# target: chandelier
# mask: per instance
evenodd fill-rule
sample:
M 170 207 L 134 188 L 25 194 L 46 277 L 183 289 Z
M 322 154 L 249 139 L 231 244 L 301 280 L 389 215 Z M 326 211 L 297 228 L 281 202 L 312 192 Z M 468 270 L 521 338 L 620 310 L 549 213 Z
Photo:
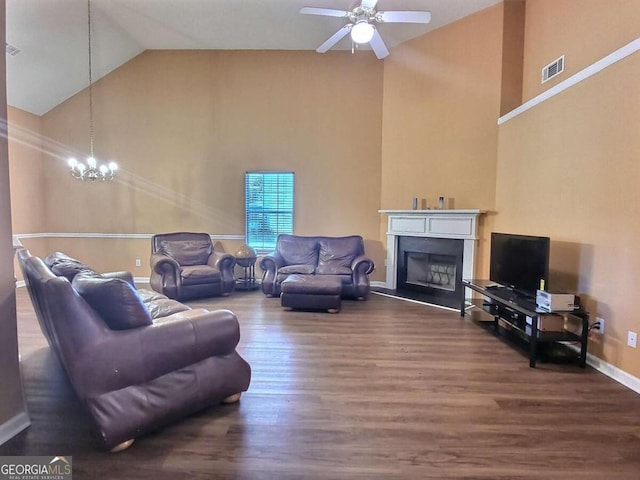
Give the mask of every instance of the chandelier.
M 89 78 L 89 125 L 90 147 L 90 154 L 85 162 L 81 162 L 74 158 L 69 158 L 68 163 L 71 174 L 75 179 L 94 181 L 99 180 L 104 181 L 109 180 L 113 180 L 118 167 L 115 162 L 101 163 L 94 157 L 94 136 L 93 113 L 92 61 L 91 22 L 91 1 L 87 0 L 88 24 L 88 56 Z

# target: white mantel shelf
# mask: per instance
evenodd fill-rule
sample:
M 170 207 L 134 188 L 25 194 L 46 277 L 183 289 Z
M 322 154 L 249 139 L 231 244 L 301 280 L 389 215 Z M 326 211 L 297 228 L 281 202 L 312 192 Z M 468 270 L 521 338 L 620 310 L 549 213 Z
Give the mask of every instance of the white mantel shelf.
M 387 253 L 386 288 L 395 290 L 397 286 L 397 260 L 398 238 L 402 236 L 460 239 L 464 241 L 463 262 L 463 278 L 474 278 L 475 254 L 475 248 L 478 237 L 478 217 L 487 211 L 476 209 L 447 209 L 437 210 L 379 210 L 378 212 L 388 216 L 387 240 Z
M 487 211 L 476 209 L 438 209 L 416 210 L 406 209 L 408 210 L 380 210 L 377 212 L 389 215 L 393 214 L 396 215 L 417 215 L 434 214 L 438 215 L 449 214 L 479 214 L 484 213 Z

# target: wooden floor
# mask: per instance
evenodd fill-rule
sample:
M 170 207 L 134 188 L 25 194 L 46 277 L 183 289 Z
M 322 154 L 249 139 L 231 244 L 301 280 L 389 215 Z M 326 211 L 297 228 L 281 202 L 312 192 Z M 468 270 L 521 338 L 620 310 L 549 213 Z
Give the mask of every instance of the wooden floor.
M 72 455 L 74 479 L 391 479 L 640 479 L 640 396 L 589 367 L 582 369 L 571 363 L 540 363 L 536 369 L 529 368 L 526 353 L 468 319 L 461 320 L 457 313 L 375 295 L 368 302 L 346 301 L 340 314 L 282 311 L 278 299 L 267 299 L 259 292 L 237 292 L 228 297 L 189 303 L 210 308 L 229 308 L 239 316 L 242 337 L 238 350 L 252 366 L 252 383 L 238 404 L 215 407 L 137 440 L 130 449 L 115 455 L 100 451 L 57 360 L 41 335 L 25 288 L 18 289 L 18 321 L 24 381 L 32 427 L 0 447 L 0 455 Z

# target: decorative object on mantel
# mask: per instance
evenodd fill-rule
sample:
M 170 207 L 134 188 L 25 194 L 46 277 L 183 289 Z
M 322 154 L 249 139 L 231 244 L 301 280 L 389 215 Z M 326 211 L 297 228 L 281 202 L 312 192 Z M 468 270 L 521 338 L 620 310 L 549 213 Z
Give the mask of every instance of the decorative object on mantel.
M 94 156 L 94 139 L 93 116 L 92 68 L 92 53 L 91 30 L 91 0 L 88 0 L 87 14 L 88 24 L 88 53 L 89 87 L 89 123 L 90 145 L 90 155 L 84 163 L 79 161 L 75 158 L 69 158 L 68 163 L 71 170 L 71 175 L 75 178 L 83 181 L 88 180 L 92 182 L 98 180 L 105 181 L 115 179 L 115 173 L 118 168 L 117 164 L 112 161 L 107 164 L 98 162 Z

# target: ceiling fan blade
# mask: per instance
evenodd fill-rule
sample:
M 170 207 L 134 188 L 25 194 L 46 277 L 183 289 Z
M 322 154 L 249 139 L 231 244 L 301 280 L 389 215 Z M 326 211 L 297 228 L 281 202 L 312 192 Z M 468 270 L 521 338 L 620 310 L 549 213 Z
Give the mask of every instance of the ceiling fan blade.
M 431 18 L 431 13 L 428 11 L 386 11 L 377 13 L 383 23 L 421 23 L 425 24 L 430 22 Z
M 373 36 L 369 43 L 373 51 L 378 59 L 382 59 L 389 55 L 389 51 L 381 37 L 377 29 L 375 29 Z
M 352 24 L 347 24 L 339 30 L 321 45 L 315 50 L 319 53 L 325 53 L 337 43 L 344 37 L 348 34 L 352 27 Z
M 349 13 L 348 11 L 332 9 L 321 8 L 309 7 L 303 7 L 300 11 L 301 14 L 306 14 L 327 16 L 338 17 L 347 17 Z
M 378 2 L 378 0 L 362 0 L 361 3 L 361 7 L 373 9 L 376 5 Z

